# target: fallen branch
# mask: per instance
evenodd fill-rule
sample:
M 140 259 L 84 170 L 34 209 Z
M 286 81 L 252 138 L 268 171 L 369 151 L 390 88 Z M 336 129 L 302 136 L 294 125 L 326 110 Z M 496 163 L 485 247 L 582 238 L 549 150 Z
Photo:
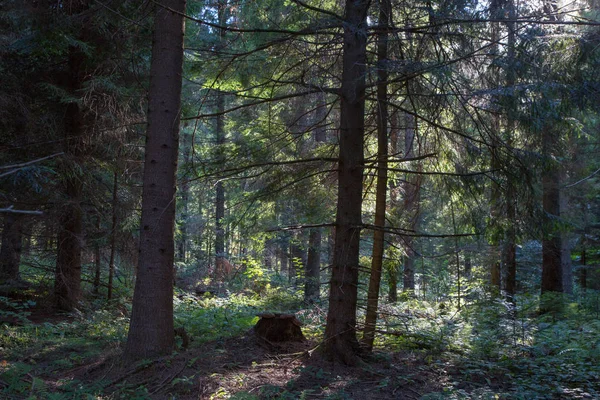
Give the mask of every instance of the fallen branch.
M 14 209 L 14 206 L 8 206 L 10 207 L 0 209 L 0 213 L 11 213 L 15 214 L 34 215 L 43 215 L 44 213 L 43 211 L 33 210 L 22 210 Z

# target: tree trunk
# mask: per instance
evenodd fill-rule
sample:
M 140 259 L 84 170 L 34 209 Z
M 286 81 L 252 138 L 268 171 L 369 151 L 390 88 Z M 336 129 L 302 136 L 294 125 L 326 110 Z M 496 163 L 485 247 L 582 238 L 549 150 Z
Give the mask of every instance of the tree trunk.
M 54 288 L 55 304 L 59 310 L 70 311 L 76 308 L 81 295 L 81 253 L 83 240 L 82 235 L 82 212 L 81 207 L 83 187 L 82 181 L 83 177 L 80 171 L 85 150 L 84 145 L 84 116 L 77 101 L 67 104 L 64 120 L 64 140 L 63 145 L 65 157 L 61 165 L 61 174 L 64 178 L 63 187 L 64 203 L 62 207 L 58 228 L 57 258 L 56 263 Z M 69 70 L 68 91 L 75 96 L 80 89 L 85 75 L 84 66 L 85 54 L 73 45 L 69 49 L 68 66 Z
M 390 140 L 391 154 L 396 158 L 400 153 L 399 145 L 400 135 L 399 136 L 400 127 L 399 120 L 401 113 L 394 109 L 391 114 L 389 119 L 390 125 Z M 386 271 L 388 282 L 388 302 L 395 303 L 398 299 L 398 278 L 399 264 L 389 262 Z M 389 189 L 390 195 L 390 208 L 395 211 L 398 208 L 399 196 L 399 185 L 396 180 L 391 180 Z M 397 241 L 397 237 L 393 235 L 393 239 Z
M 466 251 L 464 257 L 464 275 L 465 279 L 470 279 L 472 275 L 472 263 L 471 256 L 469 251 Z
M 218 279 L 222 278 L 223 274 L 223 261 L 226 257 L 225 250 L 225 230 L 223 224 L 223 220 L 225 216 L 225 193 L 223 183 L 220 179 L 216 184 L 215 217 L 215 268 Z M 223 159 L 222 151 L 225 138 L 223 114 L 224 108 L 224 100 L 223 93 L 219 91 L 216 94 L 217 107 L 216 128 L 216 141 L 218 148 L 218 154 L 217 159 L 221 162 Z
M 500 232 L 497 231 L 491 245 L 490 266 L 490 283 L 492 292 L 497 295 L 500 293 L 503 261 L 503 250 L 501 245 L 502 239 Z M 500 156 L 501 152 L 501 126 L 499 113 L 495 112 L 492 116 L 491 131 L 492 138 L 491 143 L 491 169 L 494 171 L 500 171 L 502 165 Z M 490 212 L 491 228 L 499 231 L 501 226 L 501 219 L 503 218 L 502 203 L 502 188 L 498 182 L 502 179 L 498 179 L 492 182 L 490 205 Z M 500 54 L 499 46 L 500 38 L 500 22 L 492 22 L 491 33 L 492 48 L 491 68 L 493 68 L 491 81 L 493 87 L 497 88 L 501 85 L 500 76 L 500 70 L 495 62 L 495 58 Z M 490 12 L 493 18 L 497 19 L 502 18 L 503 10 L 501 1 L 495 0 L 490 3 Z
M 107 299 L 110 300 L 112 299 L 113 287 L 113 283 L 115 267 L 116 240 L 118 224 L 118 174 L 115 170 L 113 178 L 113 187 L 112 210 L 112 220 L 110 242 L 109 272 L 108 275 L 108 284 Z
M 421 217 L 420 212 L 420 193 L 422 176 L 418 174 L 411 176 L 407 176 L 404 185 L 404 202 L 402 212 L 409 217 L 408 229 L 417 231 Z M 414 248 L 415 242 L 413 238 L 408 236 L 403 238 L 403 243 L 406 256 L 404 264 L 403 287 L 404 292 L 414 293 L 415 287 L 415 268 L 416 252 Z M 421 153 L 419 151 L 415 152 L 417 127 L 415 117 L 406 113 L 405 118 L 405 157 L 410 158 Z M 420 172 L 423 167 L 419 164 L 415 169 Z
M 563 275 L 561 255 L 562 246 L 561 233 L 558 231 L 557 226 L 560 216 L 560 176 L 559 167 L 552 158 L 552 154 L 558 141 L 557 134 L 550 127 L 546 127 L 542 135 L 544 159 L 546 163 L 542 178 L 543 197 L 542 199 L 545 218 L 543 225 L 542 256 L 542 275 L 541 290 L 542 294 L 549 292 L 563 292 Z
M 178 245 L 178 259 L 185 263 L 187 258 L 188 242 L 188 231 L 189 203 L 190 191 L 189 176 L 186 174 L 183 178 L 179 189 L 181 193 L 182 210 L 180 224 L 179 223 L 180 239 Z M 184 165 L 188 168 L 191 160 L 192 135 L 184 133 L 182 133 L 183 161 Z
M 381 228 L 385 227 L 386 215 L 387 192 L 388 142 L 387 88 L 388 72 L 384 65 L 387 60 L 388 52 L 388 33 L 381 33 L 377 39 L 377 58 L 380 65 L 377 71 L 377 137 L 378 143 L 377 158 L 376 205 L 374 225 Z M 375 333 L 383 262 L 384 246 L 384 238 L 385 234 L 383 230 L 374 230 L 373 235 L 372 260 L 367 298 L 367 307 L 365 319 L 365 326 L 363 332 L 362 344 L 368 351 L 372 351 Z M 385 30 L 390 19 L 391 7 L 389 0 L 379 0 L 379 22 Z
M 561 234 L 561 264 L 563 284 L 563 293 L 573 294 L 573 278 L 571 254 L 571 247 L 569 239 L 571 235 L 567 232 L 562 231 Z M 569 209 L 569 197 L 566 190 L 560 190 L 560 203 L 561 213 Z M 565 180 L 565 175 L 561 176 L 561 180 Z
M 315 125 L 314 134 L 314 141 L 317 143 L 321 143 L 326 142 L 327 138 L 326 130 L 327 116 L 327 110 L 326 97 L 324 92 L 317 92 L 316 95 Z
M 517 224 L 515 187 L 514 178 L 508 175 L 507 180 L 506 198 L 507 216 L 508 224 L 503 251 L 506 275 L 505 280 L 505 290 L 509 299 L 513 300 L 516 293 L 516 228 Z M 509 22 L 507 23 L 508 35 L 508 46 L 507 50 L 508 66 L 506 76 L 506 87 L 510 89 L 514 87 L 516 82 L 515 63 L 515 53 L 516 39 L 515 24 L 516 12 L 513 0 L 507 2 Z M 512 147 L 515 124 L 516 103 L 514 98 L 514 94 L 509 94 L 506 102 L 507 106 L 507 118 L 506 141 L 509 147 Z
M 365 0 L 346 1 L 343 47 L 342 68 L 339 154 L 338 179 L 338 193 L 336 223 L 336 234 L 329 300 L 329 307 L 325 331 L 324 350 L 332 359 L 337 359 L 349 365 L 355 365 L 358 361 L 359 344 L 356 335 L 356 317 L 360 235 L 362 221 L 361 217 L 364 153 L 365 68 L 366 62 L 367 14 L 369 1 Z
M 223 226 L 223 222 L 225 217 L 225 192 L 222 180 L 220 180 L 216 183 L 215 206 L 215 269 L 218 280 L 224 278 L 224 261 L 226 260 L 225 239 L 225 230 Z M 225 133 L 224 120 L 225 100 L 223 91 L 218 90 L 215 92 L 216 100 L 216 107 L 217 111 L 215 131 L 217 150 L 217 162 L 222 164 L 225 158 L 224 155 Z M 217 14 L 219 25 L 225 26 L 227 22 L 226 15 L 226 1 L 219 0 L 217 6 L 218 7 Z M 219 29 L 219 40 L 218 47 L 225 45 L 224 37 L 225 33 L 225 29 Z
M 100 222 L 101 218 L 100 212 L 97 216 L 94 249 L 94 265 L 95 269 L 94 273 L 93 290 L 93 294 L 97 295 L 99 292 L 100 283 L 101 279 L 101 250 L 99 241 L 100 237 L 101 226 Z
M 321 228 L 315 228 L 310 230 L 309 239 L 309 244 L 306 268 L 306 274 L 304 299 L 308 303 L 312 303 L 320 298 L 320 264 L 321 242 Z
M 22 239 L 21 228 L 23 217 L 15 214 L 8 213 L 4 214 L 4 219 L 2 235 L 2 242 L 0 252 L 0 282 L 11 281 L 19 281 L 19 268 L 21 256 L 22 244 Z
M 182 74 L 185 0 L 162 0 L 156 8 L 155 14 L 148 100 L 148 116 L 143 184 L 140 250 L 130 326 L 125 351 L 125 359 L 133 360 L 170 354 L 174 348 L 173 290 L 175 199 Z

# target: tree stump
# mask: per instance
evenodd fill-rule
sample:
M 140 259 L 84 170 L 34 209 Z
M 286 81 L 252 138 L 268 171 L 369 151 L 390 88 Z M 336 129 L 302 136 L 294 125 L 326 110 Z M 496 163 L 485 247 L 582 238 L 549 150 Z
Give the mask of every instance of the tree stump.
M 260 317 L 260 319 L 254 327 L 256 335 L 271 342 L 300 341 L 304 341 L 305 339 L 301 330 L 302 323 L 296 318 L 294 314 L 262 313 L 256 315 Z

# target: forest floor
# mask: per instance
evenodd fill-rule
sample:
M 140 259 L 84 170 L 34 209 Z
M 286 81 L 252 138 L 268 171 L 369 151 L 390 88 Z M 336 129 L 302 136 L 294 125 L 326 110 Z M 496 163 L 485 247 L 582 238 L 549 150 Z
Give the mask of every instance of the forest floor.
M 597 361 L 600 356 L 600 318 L 577 307 L 569 307 L 563 319 L 538 317 L 525 311 L 519 316 L 507 317 L 503 303 L 493 302 L 473 307 L 469 313 L 439 312 L 440 308 L 427 303 L 404 304 L 383 306 L 397 315 L 382 322 L 401 328 L 402 335 L 380 337 L 375 350 L 359 367 L 350 367 L 324 360 L 319 353 L 324 311 L 318 307 L 300 309 L 296 314 L 304 323 L 305 342 L 274 343 L 258 338 L 253 331 L 257 313 L 271 309 L 272 303 L 288 311 L 299 304 L 294 297 L 274 291 L 268 299 L 230 296 L 226 298 L 202 298 L 186 295 L 176 299 L 176 323 L 186 328 L 191 340 L 187 349 L 182 349 L 182 341 L 178 338 L 178 351 L 167 357 L 126 365 L 122 360 L 122 349 L 127 333 L 128 311 L 121 301 L 79 313 L 57 315 L 39 296 L 40 291 L 30 291 L 32 297 L 0 298 L 0 399 L 17 399 L 302 399 L 587 399 L 600 398 L 600 366 Z
M 420 399 L 424 394 L 442 391 L 444 381 L 450 379 L 445 368 L 426 363 L 422 357 L 413 352 L 382 354 L 379 359 L 354 368 L 324 361 L 317 353 L 311 353 L 315 346 L 315 342 L 268 344 L 250 334 L 221 341 L 207 343 L 174 356 L 127 368 L 119 364 L 118 353 L 91 364 L 82 366 L 56 378 L 60 380 L 75 379 L 84 382 L 108 381 L 104 393 L 119 391 L 122 396 L 125 384 L 139 392 L 142 387 L 151 399 L 218 399 L 224 398 L 297 399 L 303 398 L 332 399 Z
M 34 348 L 21 354 L 20 360 L 32 366 L 21 380 L 31 397 L 10 396 L 6 398 L 85 398 L 86 394 L 99 399 L 349 399 L 420 399 L 430 393 L 440 394 L 454 380 L 461 379 L 458 368 L 450 362 L 433 361 L 427 352 L 417 350 L 392 352 L 376 351 L 360 367 L 349 367 L 323 360 L 319 352 L 319 343 L 313 340 L 279 343 L 267 342 L 260 338 L 251 329 L 242 335 L 195 345 L 193 341 L 190 348 L 156 360 L 146 360 L 133 365 L 126 365 L 121 361 L 122 349 L 117 346 L 106 348 L 99 352 L 87 351 L 94 343 L 78 343 L 65 345 L 37 352 Z M 73 323 L 73 317 L 61 316 L 44 309 L 34 309 L 29 317 L 34 327 Z M 460 385 L 465 388 L 474 388 L 479 384 L 476 379 Z M 11 382 L 0 380 L 0 389 Z

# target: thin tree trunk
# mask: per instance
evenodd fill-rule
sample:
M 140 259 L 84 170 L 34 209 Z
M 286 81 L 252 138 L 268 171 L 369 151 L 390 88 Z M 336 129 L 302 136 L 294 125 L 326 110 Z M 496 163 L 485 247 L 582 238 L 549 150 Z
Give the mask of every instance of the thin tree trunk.
M 118 174 L 115 170 L 113 178 L 113 187 L 112 210 L 112 223 L 111 227 L 110 248 L 109 266 L 108 281 L 108 286 L 107 299 L 110 300 L 112 299 L 113 287 L 113 283 L 115 266 L 116 241 L 118 222 Z
M 309 244 L 306 267 L 306 272 L 305 291 L 304 298 L 307 303 L 312 303 L 320 298 L 320 265 L 321 243 L 321 228 L 315 228 L 310 230 L 309 237 Z
M 93 285 L 93 294 L 97 295 L 99 291 L 101 274 L 101 253 L 100 242 L 99 244 L 101 226 L 100 223 L 101 216 L 102 215 L 98 214 L 96 224 L 96 239 L 94 245 L 94 263 L 95 269 Z
M 456 269 L 457 291 L 457 310 L 461 311 L 461 307 L 462 287 L 461 283 L 462 275 L 461 277 L 460 258 L 460 252 L 458 240 L 458 236 L 455 235 L 454 242 L 455 257 Z M 455 218 L 454 203 L 451 199 L 451 213 L 453 228 L 453 234 L 457 235 L 458 232 Z
M 420 194 L 422 175 L 414 175 L 412 176 L 407 176 L 404 186 L 405 197 L 402 212 L 409 217 L 409 229 L 416 231 L 418 227 L 421 217 L 420 212 Z M 403 292 L 414 294 L 415 286 L 415 268 L 416 252 L 414 248 L 415 242 L 413 238 L 408 236 L 403 238 L 404 249 L 406 255 L 404 264 L 403 283 Z M 405 157 L 409 158 L 414 156 L 420 154 L 420 151 L 415 152 L 417 127 L 415 117 L 406 113 L 405 118 Z M 421 171 L 422 167 L 420 162 L 416 170 Z
M 471 256 L 469 251 L 466 251 L 464 255 L 464 276 L 466 279 L 470 279 L 472 275 L 472 263 Z
M 224 272 L 223 263 L 226 257 L 225 250 L 225 230 L 223 225 L 223 221 L 225 216 L 225 192 L 223 183 L 220 179 L 216 184 L 215 217 L 215 263 L 217 278 L 222 280 Z M 216 118 L 216 141 L 219 153 L 218 158 L 221 162 L 223 158 L 222 154 L 225 138 L 223 114 L 224 108 L 224 97 L 222 92 L 218 91 L 216 94 L 217 110 L 218 115 Z
M 190 195 L 190 186 L 188 176 L 184 176 L 180 186 L 182 207 L 181 220 L 180 224 L 179 224 L 180 238 L 178 245 L 178 259 L 185 263 L 187 258 L 188 244 L 189 240 L 188 236 L 189 201 Z M 183 133 L 182 136 L 183 158 L 184 165 L 187 167 L 190 163 L 191 157 L 192 135 Z
M 399 265 L 396 263 L 389 263 L 386 271 L 388 283 L 388 302 L 395 303 L 398 299 L 398 279 Z M 391 154 L 397 157 L 400 152 L 399 145 L 399 120 L 401 113 L 394 109 L 389 119 L 390 123 L 390 134 Z M 399 200 L 398 191 L 399 186 L 396 180 L 392 180 L 389 188 L 390 194 L 390 207 L 392 210 L 397 209 Z M 396 235 L 392 239 L 397 240 Z
M 19 281 L 19 270 L 22 246 L 22 239 L 21 228 L 23 216 L 8 213 L 4 215 L 4 219 L 2 235 L 2 242 L 0 252 L 0 282 L 13 281 Z
M 218 180 L 215 187 L 216 192 L 215 201 L 215 268 L 217 279 L 223 279 L 225 276 L 224 263 L 226 258 L 225 241 L 225 230 L 223 226 L 225 215 L 225 192 L 222 180 Z M 217 111 L 215 131 L 217 151 L 217 162 L 222 164 L 225 158 L 224 155 L 225 133 L 224 120 L 225 100 L 223 91 L 217 90 L 215 94 L 216 98 L 216 107 Z M 220 26 L 226 26 L 226 1 L 218 0 L 218 6 L 217 15 Z M 219 29 L 219 40 L 218 47 L 224 46 L 224 41 L 225 29 Z
M 505 290 L 509 299 L 513 300 L 516 293 L 516 227 L 517 223 L 516 208 L 516 200 L 514 178 L 509 175 L 507 179 L 506 201 L 508 225 L 504 245 L 504 261 L 506 273 L 505 282 Z M 516 12 L 513 0 L 509 0 L 507 4 L 508 10 L 508 15 L 510 22 L 507 23 L 508 34 L 507 47 L 508 68 L 506 75 L 506 87 L 510 89 L 514 87 L 516 82 L 515 63 L 515 51 L 516 41 L 515 24 Z M 507 103 L 507 128 L 506 132 L 508 147 L 512 146 L 515 127 L 515 120 L 516 104 L 513 95 L 509 95 Z
M 324 92 L 316 92 L 316 103 L 315 122 L 316 126 L 314 130 L 314 139 L 316 143 L 324 143 L 327 139 L 326 131 L 327 115 L 327 110 L 326 97 Z
M 387 189 L 388 145 L 387 85 L 388 73 L 384 65 L 387 60 L 388 52 L 388 33 L 381 33 L 377 39 L 377 58 L 380 65 L 377 71 L 377 132 L 378 148 L 377 153 L 378 163 L 376 187 L 376 206 L 374 224 L 378 227 L 384 227 L 386 218 Z M 373 233 L 372 259 L 367 299 L 367 307 L 362 342 L 367 351 L 372 351 L 375 333 L 384 253 L 384 231 L 376 229 Z M 379 0 L 379 22 L 383 28 L 387 27 L 391 12 L 391 5 L 389 0 Z
M 361 217 L 364 152 L 365 77 L 368 0 L 346 1 L 343 47 L 342 66 L 340 129 L 339 152 L 337 212 L 336 219 L 336 236 L 329 299 L 329 307 L 325 331 L 324 350 L 331 358 L 340 360 L 349 365 L 355 365 L 358 361 L 359 344 L 356 335 L 356 321 L 360 234 L 362 222 Z
M 499 233 L 491 246 L 490 269 L 490 280 L 491 290 L 497 294 L 501 292 L 502 262 L 503 250 Z M 492 132 L 491 169 L 498 172 L 501 168 L 500 149 L 500 140 L 501 130 L 500 117 L 497 112 L 492 115 Z M 491 198 L 491 206 L 490 213 L 492 225 L 495 225 L 496 229 L 503 224 L 499 223 L 503 216 L 502 207 L 502 189 L 498 183 L 492 181 Z M 492 30 L 491 34 L 492 48 L 492 58 L 499 56 L 500 27 L 500 22 L 492 22 Z M 490 5 L 490 12 L 494 18 L 501 18 L 503 10 L 501 0 L 493 0 Z M 492 74 L 492 86 L 496 88 L 500 86 L 500 71 L 494 64 Z M 493 63 L 495 59 L 490 60 Z
M 173 289 L 175 200 L 182 77 L 185 0 L 162 0 L 156 7 L 154 25 L 150 80 L 145 159 L 143 184 L 140 252 L 129 332 L 125 349 L 125 359 L 133 360 L 170 354 L 174 346 Z

